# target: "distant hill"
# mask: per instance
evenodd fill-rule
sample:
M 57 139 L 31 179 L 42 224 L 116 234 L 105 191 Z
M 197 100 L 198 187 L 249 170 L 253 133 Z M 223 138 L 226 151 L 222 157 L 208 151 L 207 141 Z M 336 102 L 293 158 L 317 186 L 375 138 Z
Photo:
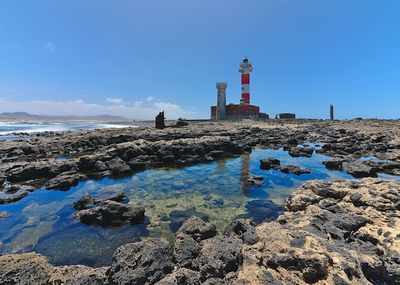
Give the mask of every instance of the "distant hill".
M 27 121 L 84 121 L 107 122 L 121 122 L 132 121 L 132 120 L 122 116 L 116 116 L 104 114 L 105 115 L 83 116 L 55 116 L 37 115 L 24 112 L 9 112 L 5 113 L 0 113 L 0 120 Z

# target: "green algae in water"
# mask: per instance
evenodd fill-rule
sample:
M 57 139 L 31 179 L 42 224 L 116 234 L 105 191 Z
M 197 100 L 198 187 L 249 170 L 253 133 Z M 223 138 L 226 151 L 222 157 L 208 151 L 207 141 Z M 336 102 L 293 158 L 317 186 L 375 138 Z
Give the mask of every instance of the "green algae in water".
M 143 236 L 164 237 L 172 241 L 175 232 L 188 217 L 195 215 L 216 225 L 220 233 L 230 221 L 242 217 L 247 217 L 259 222 L 274 218 L 282 212 L 285 199 L 306 180 L 315 179 L 335 179 L 352 178 L 348 174 L 337 171 L 328 171 L 320 162 L 329 158 L 315 153 L 312 158 L 293 158 L 282 150 L 255 149 L 252 153 L 246 153 L 238 157 L 189 167 L 149 169 L 121 179 L 105 178 L 101 180 L 91 180 L 82 182 L 67 192 L 39 189 L 20 201 L 9 205 L 0 205 L 0 211 L 10 211 L 10 216 L 0 223 L 0 244 L 2 252 L 36 251 L 49 257 L 50 261 L 56 264 L 85 264 L 97 266 L 110 264 L 112 254 L 117 247 L 123 244 L 134 241 Z M 118 228 L 105 228 L 83 225 L 72 218 L 74 210 L 71 204 L 87 193 L 97 197 L 104 197 L 119 191 L 124 191 L 129 198 L 129 202 L 146 207 L 146 223 L 139 225 L 128 225 Z M 282 165 L 293 164 L 312 169 L 312 173 L 298 176 L 274 170 L 260 170 L 259 159 L 273 157 L 281 160 Z M 252 175 L 261 175 L 265 176 L 262 187 L 250 186 L 247 180 Z

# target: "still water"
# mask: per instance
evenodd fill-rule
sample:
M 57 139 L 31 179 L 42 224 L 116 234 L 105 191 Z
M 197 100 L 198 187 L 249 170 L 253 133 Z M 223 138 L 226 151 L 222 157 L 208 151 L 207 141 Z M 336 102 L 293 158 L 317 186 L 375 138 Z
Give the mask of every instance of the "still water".
M 348 179 L 352 177 L 344 172 L 326 170 L 322 162 L 328 158 L 314 153 L 313 158 L 292 158 L 283 150 L 254 149 L 251 153 L 247 153 L 237 157 L 210 163 L 180 168 L 170 168 L 150 169 L 122 179 L 105 178 L 101 180 L 90 180 L 82 182 L 67 192 L 39 189 L 20 201 L 9 205 L 0 205 L 0 211 L 8 211 L 11 215 L 0 223 L 0 246 L 2 252 L 36 251 L 49 257 L 50 261 L 56 264 L 85 264 L 95 266 L 110 264 L 112 254 L 118 246 L 135 240 L 142 236 L 160 236 L 172 240 L 175 232 L 186 218 L 192 215 L 196 215 L 216 225 L 220 232 L 229 222 L 240 217 L 253 218 L 257 223 L 274 218 L 283 211 L 285 199 L 306 180 L 315 179 Z M 72 218 L 74 210 L 71 204 L 87 193 L 102 198 L 119 191 L 126 193 L 131 203 L 142 205 L 146 208 L 146 222 L 140 225 L 127 225 L 116 228 L 104 228 L 82 224 Z M 270 157 L 281 159 L 281 165 L 292 164 L 310 168 L 313 173 L 299 176 L 288 174 L 275 170 L 261 171 L 259 159 Z M 251 186 L 247 181 L 251 175 L 263 175 L 265 178 L 261 187 Z

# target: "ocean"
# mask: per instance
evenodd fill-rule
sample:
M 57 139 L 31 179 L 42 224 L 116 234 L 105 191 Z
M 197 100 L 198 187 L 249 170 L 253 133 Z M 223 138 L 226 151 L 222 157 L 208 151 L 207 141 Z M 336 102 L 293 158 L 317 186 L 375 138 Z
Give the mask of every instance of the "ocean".
M 131 125 L 116 124 L 108 123 L 101 123 L 79 122 L 50 123 L 36 123 L 4 122 L 0 122 L 0 136 L 10 135 L 16 133 L 30 133 L 50 131 L 60 132 L 61 131 L 73 131 L 86 130 L 108 128 L 113 128 L 136 127 Z

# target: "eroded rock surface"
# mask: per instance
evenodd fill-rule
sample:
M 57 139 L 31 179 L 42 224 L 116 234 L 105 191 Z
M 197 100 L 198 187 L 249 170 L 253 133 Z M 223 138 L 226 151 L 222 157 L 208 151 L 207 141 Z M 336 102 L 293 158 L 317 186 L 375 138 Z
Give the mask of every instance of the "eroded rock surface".
M 76 213 L 76 216 L 82 223 L 90 225 L 99 225 L 104 227 L 111 226 L 119 225 L 125 223 L 129 223 L 133 224 L 138 223 L 143 223 L 145 216 L 145 208 L 130 204 L 123 204 L 115 201 L 109 200 L 105 200 L 98 206 L 93 208 L 81 210 Z
M 120 176 L 129 175 L 133 172 L 151 167 L 191 165 L 228 157 L 245 152 L 256 146 L 275 149 L 282 148 L 294 157 L 303 156 L 310 157 L 315 150 L 310 147 L 302 147 L 306 141 L 322 143 L 322 147 L 315 152 L 343 160 L 342 164 L 330 165 L 340 170 L 344 161 L 349 163 L 348 171 L 356 176 L 375 176 L 375 173 L 400 174 L 400 121 L 364 120 L 337 121 L 333 122 L 309 120 L 297 120 L 288 122 L 274 121 L 267 122 L 259 121 L 225 122 L 221 123 L 205 122 L 193 122 L 185 128 L 169 128 L 161 130 L 155 130 L 145 123 L 140 123 L 144 128 L 109 129 L 60 133 L 54 132 L 21 135 L 21 139 L 12 141 L 0 140 L 0 186 L 5 182 L 17 183 L 34 186 L 36 190 L 41 187 L 52 189 L 67 190 L 83 179 L 100 178 L 107 176 Z M 381 161 L 357 163 L 361 157 L 375 157 Z M 8 204 L 23 198 L 19 195 L 18 199 L 7 199 Z M 68 159 L 56 159 L 60 157 L 67 157 Z
M 165 240 L 156 238 L 145 238 L 138 242 L 123 245 L 115 252 L 111 266 L 107 268 L 92 268 L 78 265 L 59 267 L 51 266 L 44 257 L 35 253 L 0 255 L 0 281 L 6 284 L 113 284 L 231 284 L 235 285 L 250 284 L 378 284 L 398 285 L 400 278 L 400 184 L 394 181 L 386 181 L 373 178 L 367 178 L 360 180 L 336 181 L 308 181 L 289 197 L 286 203 L 286 212 L 273 221 L 263 223 L 257 226 L 252 221 L 241 219 L 228 224 L 224 234 L 216 234 L 214 226 L 195 217 L 188 219 L 176 233 L 175 241 L 171 244 Z
M 395 182 L 384 181 L 376 179 L 366 179 L 358 181 L 328 182 L 320 181 L 313 181 L 307 182 L 289 198 L 286 204 L 286 212 L 275 221 L 263 224 L 257 227 L 257 231 L 260 241 L 253 245 L 244 245 L 244 264 L 239 273 L 239 280 L 253 284 L 311 284 L 399 284 L 400 276 L 400 185 Z
M 164 239 L 159 239 L 149 238 L 142 241 L 125 245 L 118 248 L 114 254 L 112 264 L 108 272 L 108 278 L 109 284 L 114 285 L 142 284 L 144 285 L 153 284 L 160 280 L 173 271 L 174 267 L 171 245 Z

